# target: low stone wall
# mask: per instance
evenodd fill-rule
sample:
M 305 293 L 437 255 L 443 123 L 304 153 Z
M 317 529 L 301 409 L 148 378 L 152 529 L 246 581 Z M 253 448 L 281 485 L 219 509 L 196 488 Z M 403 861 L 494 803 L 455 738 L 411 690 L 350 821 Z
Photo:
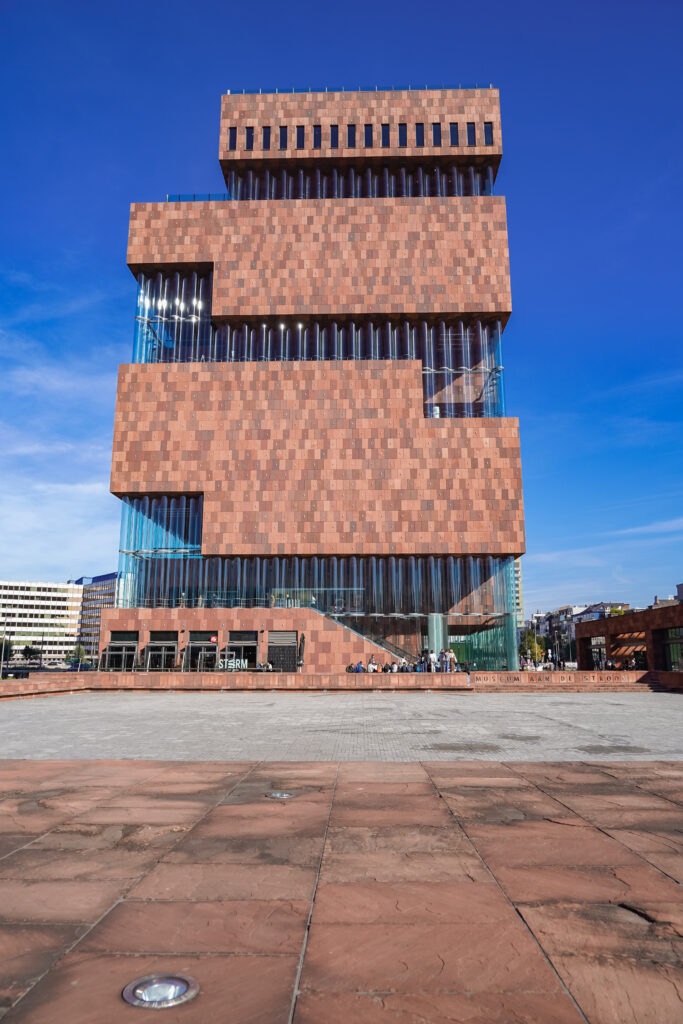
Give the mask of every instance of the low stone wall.
M 640 671 L 607 671 L 603 672 L 587 671 L 536 671 L 472 673 L 473 688 L 478 692 L 611 692 L 643 690 L 658 683 L 657 674 L 639 670 Z
M 212 691 L 331 690 L 471 690 L 466 673 L 326 673 L 234 672 L 189 673 L 173 672 L 89 672 L 34 673 L 24 680 L 3 680 L 0 684 L 0 697 L 32 695 L 90 690 Z
M 445 690 L 482 693 L 491 692 L 557 693 L 566 692 L 647 692 L 652 689 L 683 692 L 683 673 L 615 672 L 576 672 L 473 672 L 468 679 L 464 673 L 330 673 L 304 674 L 242 672 L 238 673 L 145 673 L 141 672 L 115 673 L 91 672 L 32 673 L 27 679 L 0 681 L 0 698 L 45 695 L 69 692 L 134 690 L 145 691 L 269 691 L 273 690 L 348 691 L 376 691 Z

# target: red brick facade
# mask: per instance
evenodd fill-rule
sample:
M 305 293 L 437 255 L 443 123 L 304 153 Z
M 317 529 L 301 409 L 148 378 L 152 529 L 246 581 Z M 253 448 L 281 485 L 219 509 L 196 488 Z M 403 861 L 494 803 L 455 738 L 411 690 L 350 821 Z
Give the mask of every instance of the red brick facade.
M 464 197 L 455 201 L 445 198 L 298 200 L 243 202 L 189 202 L 134 204 L 131 209 L 128 262 L 133 271 L 160 265 L 204 264 L 213 266 L 213 317 L 316 316 L 495 314 L 505 321 L 511 309 L 505 203 L 503 197 Z
M 202 550 L 205 555 L 254 554 L 459 554 L 518 555 L 524 551 L 522 488 L 517 419 L 424 419 L 421 364 L 416 361 L 131 365 L 120 368 L 111 485 L 114 494 L 204 493 Z
M 591 638 L 605 637 L 604 653 L 606 660 L 612 661 L 620 668 L 627 668 L 635 649 L 643 650 L 646 655 L 648 671 L 666 670 L 663 646 L 663 632 L 670 629 L 683 629 L 683 603 L 659 608 L 651 608 L 579 623 L 576 627 L 577 656 L 579 669 L 592 669 Z
M 140 651 L 149 643 L 151 631 L 170 630 L 178 632 L 179 654 L 183 651 L 192 630 L 215 631 L 221 652 L 227 644 L 230 630 L 259 631 L 258 659 L 266 662 L 268 650 L 268 631 L 273 630 L 296 630 L 299 639 L 303 633 L 306 638 L 305 647 L 304 672 L 308 674 L 331 671 L 343 671 L 349 663 L 362 660 L 365 665 L 371 656 L 383 664 L 388 657 L 385 650 L 339 625 L 333 620 L 311 609 L 305 608 L 277 609 L 239 609 L 178 608 L 122 609 L 103 609 L 100 648 L 105 648 L 112 630 L 138 630 Z
M 450 89 L 299 93 L 230 94 L 222 96 L 219 156 L 224 170 L 237 164 L 326 159 L 412 159 L 499 157 L 502 151 L 499 92 L 496 88 L 457 90 Z M 357 125 L 357 145 L 353 148 L 347 147 L 347 124 Z M 284 151 L 279 148 L 278 129 L 282 125 L 288 127 L 288 147 Z M 263 151 L 261 131 L 263 126 L 271 126 L 271 142 L 269 151 Z M 425 131 L 424 146 L 415 146 L 415 123 L 423 123 Z M 436 122 L 442 126 L 442 145 L 434 146 L 431 125 Z M 492 123 L 494 145 L 484 146 L 484 122 Z M 373 125 L 373 148 L 364 147 L 364 124 Z M 334 124 L 339 126 L 339 146 L 331 149 L 329 127 Z M 390 126 L 390 146 L 381 146 L 381 127 L 384 123 Z M 302 149 L 296 148 L 296 126 L 305 127 L 305 144 Z M 398 146 L 398 126 L 401 122 L 406 125 L 407 146 Z M 477 146 L 468 145 L 467 123 L 475 124 Z M 321 125 L 321 148 L 313 148 L 313 125 Z M 246 127 L 254 127 L 254 149 L 246 151 Z M 458 124 L 458 146 L 450 146 L 450 123 Z M 237 128 L 236 150 L 229 149 L 229 127 Z

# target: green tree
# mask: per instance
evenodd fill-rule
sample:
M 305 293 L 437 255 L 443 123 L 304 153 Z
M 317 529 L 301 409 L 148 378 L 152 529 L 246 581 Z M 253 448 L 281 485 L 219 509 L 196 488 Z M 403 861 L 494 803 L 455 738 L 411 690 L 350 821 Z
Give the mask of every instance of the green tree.
M 87 653 L 85 649 L 81 644 L 77 644 L 74 649 L 70 657 L 70 660 L 76 662 L 85 661 L 87 657 Z
M 39 649 L 26 644 L 22 651 L 22 656 L 27 662 L 33 660 L 37 659 L 39 654 Z
M 528 653 L 533 661 L 543 661 L 545 653 L 546 643 L 544 637 L 534 633 L 534 629 L 528 628 L 521 632 L 519 650 L 520 656 L 527 657 Z

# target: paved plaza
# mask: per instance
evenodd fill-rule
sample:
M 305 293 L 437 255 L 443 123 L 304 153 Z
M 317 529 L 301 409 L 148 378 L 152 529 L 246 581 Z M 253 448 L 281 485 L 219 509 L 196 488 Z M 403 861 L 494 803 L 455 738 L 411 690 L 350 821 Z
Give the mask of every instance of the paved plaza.
M 0 763 L 0 1013 L 8 1024 L 123 1024 L 143 1012 L 124 1004 L 120 993 L 133 979 L 159 972 L 189 974 L 201 987 L 194 1001 L 162 1012 L 162 1020 L 183 1024 L 586 1024 L 678 1024 L 683 990 L 680 956 L 683 927 L 681 832 L 683 766 L 672 762 L 512 763 L 495 761 L 218 763 L 9 760 Z M 273 800 L 271 791 L 286 791 L 290 799 Z
M 679 695 L 662 693 L 564 694 L 521 694 L 369 693 L 342 694 L 274 693 L 89 693 L 0 702 L 2 756 L 12 758 L 143 758 L 173 760 L 382 760 L 397 761 L 473 759 L 512 761 L 683 759 L 683 702 Z
M 168 1024 L 598 1024 L 679 1024 L 683 999 L 683 815 L 682 702 L 677 694 L 522 694 L 82 693 L 0 701 L 0 1016 L 3 1024 L 124 1024 L 144 1012 L 125 1004 L 120 995 L 128 982 L 158 972 L 188 974 L 200 984 L 195 1000 L 161 1012 Z

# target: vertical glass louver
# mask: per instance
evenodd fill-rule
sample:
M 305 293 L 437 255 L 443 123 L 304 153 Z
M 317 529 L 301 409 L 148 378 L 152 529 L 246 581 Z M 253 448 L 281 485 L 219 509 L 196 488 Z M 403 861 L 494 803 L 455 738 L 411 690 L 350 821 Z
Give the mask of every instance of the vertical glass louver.
M 370 318 L 347 320 L 285 320 L 270 318 L 257 323 L 229 321 L 216 326 L 211 321 L 211 273 L 209 272 L 139 274 L 135 341 L 133 361 L 152 363 L 195 362 L 281 362 L 341 360 L 420 360 L 422 364 L 425 417 L 495 417 L 505 415 L 501 345 L 502 325 L 499 320 L 490 321 L 455 319 L 421 320 Z

